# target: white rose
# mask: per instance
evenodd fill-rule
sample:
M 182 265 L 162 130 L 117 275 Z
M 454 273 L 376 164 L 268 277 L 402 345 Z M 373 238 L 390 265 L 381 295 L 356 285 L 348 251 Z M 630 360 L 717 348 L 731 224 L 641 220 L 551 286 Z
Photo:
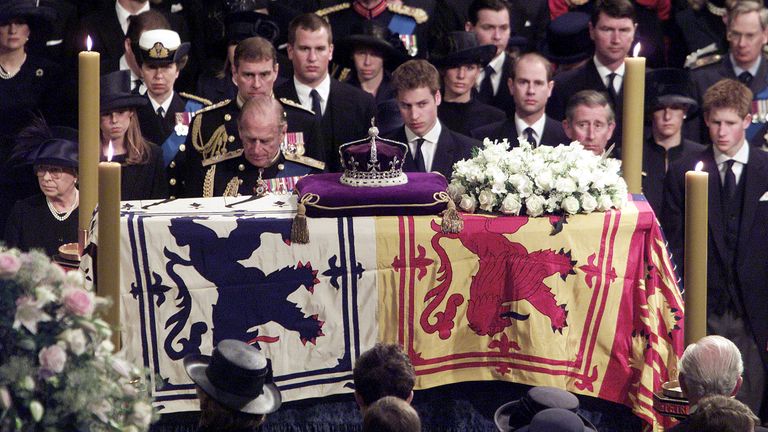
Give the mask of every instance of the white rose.
M 571 194 L 577 191 L 577 184 L 569 177 L 561 177 L 555 181 L 555 189 L 560 192 L 564 194 Z
M 72 353 L 78 356 L 82 354 L 86 351 L 87 345 L 87 339 L 83 330 L 81 329 L 69 329 L 60 334 L 60 339 L 67 343 L 69 348 Z
M 533 189 L 531 182 L 525 175 L 519 174 L 514 174 L 509 177 L 509 181 L 521 197 L 525 197 L 531 194 Z
M 64 284 L 76 287 L 84 287 L 85 279 L 80 271 L 71 271 L 66 273 L 64 280 Z
M 450 183 L 447 189 L 447 192 L 450 198 L 455 202 L 459 202 L 462 195 L 466 192 L 466 188 L 460 183 L 454 181 L 454 182 Z
M 519 215 L 521 208 L 521 203 L 519 197 L 515 194 L 507 194 L 507 195 L 502 202 L 501 207 L 501 212 L 505 214 L 515 215 Z
M 578 214 L 580 206 L 579 200 L 572 196 L 567 196 L 562 202 L 562 209 L 566 212 L 570 214 Z
M 96 347 L 95 354 L 97 358 L 103 358 L 110 354 L 114 351 L 114 344 L 109 340 L 107 339 L 103 341 Z
M 483 189 L 480 193 L 478 197 L 479 206 L 481 210 L 488 212 L 492 212 L 494 207 L 496 203 L 496 196 L 491 190 L 487 189 Z
M 131 422 L 137 426 L 141 429 L 145 429 L 149 427 L 152 419 L 152 406 L 145 402 L 140 401 L 133 404 L 133 411 L 131 415 Z
M 542 196 L 538 195 L 531 195 L 525 200 L 526 210 L 528 215 L 534 217 L 541 216 L 544 212 L 544 207 L 546 202 Z
M 112 407 L 109 401 L 105 399 L 100 399 L 89 404 L 88 408 L 98 419 L 104 423 L 109 423 L 109 416 L 108 414 L 112 411 Z
M 459 206 L 462 210 L 468 213 L 474 213 L 476 209 L 477 204 L 476 199 L 472 196 L 467 194 L 463 194 L 460 199 Z
M 548 192 L 552 189 L 554 180 L 551 171 L 545 169 L 535 174 L 535 180 L 536 186 L 544 192 Z
M 581 207 L 585 213 L 590 213 L 594 211 L 597 207 L 598 203 L 594 196 L 590 194 L 583 194 L 581 197 Z
M 605 194 L 602 194 L 598 197 L 597 202 L 597 209 L 600 211 L 606 211 L 612 208 L 613 203 L 610 196 Z

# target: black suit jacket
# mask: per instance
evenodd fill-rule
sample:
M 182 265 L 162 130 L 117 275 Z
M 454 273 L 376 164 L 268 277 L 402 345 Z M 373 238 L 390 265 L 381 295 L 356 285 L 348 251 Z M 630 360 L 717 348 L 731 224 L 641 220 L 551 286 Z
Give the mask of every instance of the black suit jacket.
M 721 205 L 721 182 L 712 147 L 685 157 L 672 164 L 665 179 L 664 200 L 661 220 L 674 259 L 682 276 L 683 270 L 685 219 L 685 172 L 692 170 L 697 162 L 703 161 L 705 171 L 709 173 L 708 250 L 708 306 L 713 306 L 711 300 L 722 298 L 717 290 L 726 290 L 733 302 L 741 301 L 746 315 L 745 320 L 760 350 L 764 365 L 768 365 L 768 353 L 764 348 L 768 343 L 768 264 L 768 250 L 765 246 L 768 242 L 768 200 L 760 201 L 768 189 L 768 153 L 750 147 L 749 158 L 739 183 L 745 182 L 744 198 L 735 259 L 736 269 L 731 268 L 732 259 L 725 245 L 725 219 Z M 730 270 L 736 275 L 734 283 L 729 283 Z
M 694 84 L 695 98 L 701 106 L 706 90 L 721 79 L 729 78 L 734 80 L 738 79 L 734 71 L 730 56 L 726 55 L 723 60 L 717 63 L 699 68 L 695 70 L 691 73 L 691 80 Z M 763 57 L 757 72 L 750 83 L 749 88 L 755 96 L 767 88 L 768 88 L 768 59 Z M 692 126 L 686 126 L 687 137 L 695 140 L 698 132 L 699 142 L 709 143 L 711 141 L 701 115 L 691 120 Z M 764 123 L 762 128 L 749 141 L 751 145 L 761 147 L 767 144 L 764 136 L 766 131 L 768 131 L 768 123 Z
M 440 173 L 450 181 L 454 164 L 461 160 L 472 158 L 472 148 L 480 146 L 480 142 L 474 139 L 452 131 L 443 125 L 438 141 L 437 146 L 432 164 L 431 171 Z M 408 144 L 404 127 L 396 130 L 391 135 L 384 137 Z M 416 172 L 417 168 L 410 150 L 406 156 L 404 167 L 404 172 Z
M 505 54 L 505 59 L 502 66 L 501 79 L 497 92 L 488 104 L 496 107 L 504 111 L 509 115 L 514 112 L 514 99 L 509 90 L 508 81 L 510 77 L 513 60 L 509 54 Z
M 164 117 L 157 116 L 146 93 L 143 98 L 147 99 L 147 103 L 137 109 L 138 118 L 142 134 L 146 140 L 156 143 L 161 146 L 173 131 L 176 124 L 175 114 L 179 112 L 184 112 L 186 103 L 179 95 L 178 92 L 174 92 L 171 103 Z
M 569 99 L 576 93 L 580 91 L 589 89 L 599 91 L 608 94 L 607 88 L 597 70 L 594 60 L 590 60 L 580 67 L 575 69 L 558 74 L 554 78 L 555 83 L 552 94 L 548 101 L 546 111 L 548 115 L 557 120 L 562 121 L 565 117 L 566 107 Z M 623 81 L 622 86 L 617 96 L 617 100 L 613 104 L 614 112 L 616 116 L 616 127 L 612 137 L 609 142 L 616 142 L 618 147 L 620 145 L 622 124 L 623 96 Z
M 338 148 L 342 144 L 367 137 L 369 128 L 376 111 L 374 97 L 368 93 L 347 84 L 331 79 L 329 98 L 326 104 L 326 109 L 321 122 L 321 128 L 326 149 L 326 155 L 327 171 L 332 172 L 337 172 L 341 170 Z M 279 98 L 287 98 L 294 101 L 299 101 L 293 78 L 274 89 L 275 96 Z
M 517 130 L 515 125 L 514 118 L 512 117 L 500 122 L 496 122 L 473 130 L 471 136 L 479 140 L 486 138 L 493 140 L 501 140 L 505 138 L 509 140 L 512 147 L 516 147 L 518 144 L 517 139 L 520 134 Z M 546 115 L 543 133 L 539 142 L 540 145 L 556 146 L 562 144 L 567 144 L 572 141 L 564 134 L 562 123 L 555 120 Z

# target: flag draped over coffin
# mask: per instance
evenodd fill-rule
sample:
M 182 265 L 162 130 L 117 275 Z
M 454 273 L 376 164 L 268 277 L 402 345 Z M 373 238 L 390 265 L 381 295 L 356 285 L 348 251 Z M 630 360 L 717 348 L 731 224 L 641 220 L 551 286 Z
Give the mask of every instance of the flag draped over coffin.
M 123 341 L 127 355 L 157 375 L 155 397 L 164 412 L 196 409 L 194 387 L 184 372 L 181 358 L 191 353 L 209 354 L 218 341 L 231 337 L 255 344 L 273 360 L 275 381 L 288 401 L 352 391 L 352 369 L 358 356 L 379 340 L 404 345 L 417 371 L 417 389 L 470 380 L 506 380 L 535 385 L 550 385 L 628 405 L 650 424 L 656 422 L 652 409 L 652 392 L 673 375 L 682 349 L 682 303 L 660 230 L 646 201 L 634 201 L 625 210 L 562 218 L 492 217 L 465 215 L 465 229 L 459 234 L 442 234 L 437 217 L 404 217 L 309 219 L 310 244 L 289 244 L 294 201 L 269 198 L 242 210 L 232 210 L 216 200 L 176 201 L 172 210 L 138 211 L 127 207 L 122 217 L 122 281 L 126 289 L 121 298 Z

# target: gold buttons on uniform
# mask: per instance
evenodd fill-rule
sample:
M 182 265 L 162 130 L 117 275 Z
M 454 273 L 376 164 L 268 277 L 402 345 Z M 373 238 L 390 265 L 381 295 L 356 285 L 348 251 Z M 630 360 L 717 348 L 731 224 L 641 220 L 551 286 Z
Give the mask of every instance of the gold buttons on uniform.
M 284 164 L 280 163 L 282 164 L 278 164 L 278 170 L 280 171 L 284 170 L 285 166 L 284 168 Z
M 229 114 L 225 114 L 224 119 L 226 121 L 230 121 L 231 119 L 231 115 Z
M 231 135 L 228 137 L 228 141 L 231 143 L 235 141 L 235 137 L 232 135 Z
M 183 144 L 182 143 L 179 147 L 179 151 L 184 152 L 186 150 L 186 146 Z
M 170 168 L 175 168 L 175 165 L 176 167 L 175 161 L 171 161 L 169 165 Z
M 238 170 L 242 172 L 243 170 L 244 172 L 245 166 L 243 164 L 239 164 L 238 166 Z
M 176 184 L 176 180 L 175 178 L 171 178 L 169 181 L 169 183 L 171 186 L 175 186 Z

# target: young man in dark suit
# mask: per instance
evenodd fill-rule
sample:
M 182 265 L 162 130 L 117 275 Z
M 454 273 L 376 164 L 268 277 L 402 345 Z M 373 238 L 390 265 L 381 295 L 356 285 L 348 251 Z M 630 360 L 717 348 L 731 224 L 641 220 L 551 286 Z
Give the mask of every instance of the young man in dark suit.
M 468 20 L 465 24 L 465 30 L 476 34 L 479 45 L 494 45 L 496 49 L 496 54 L 493 58 L 484 68 L 478 76 L 476 81 L 477 97 L 480 102 L 486 103 L 501 109 L 510 114 L 514 103 L 511 93 L 506 85 L 509 75 L 512 59 L 506 51 L 511 34 L 509 5 L 504 0 L 474 0 L 471 4 L 468 11 Z
M 328 171 L 334 172 L 341 170 L 338 149 L 341 144 L 365 137 L 375 114 L 375 102 L 373 96 L 359 89 L 331 78 L 328 72 L 328 67 L 333 55 L 332 32 L 329 23 L 315 14 L 310 13 L 297 16 L 290 22 L 288 38 L 288 55 L 293 64 L 294 72 L 293 78 L 274 89 L 275 97 L 297 101 L 306 108 L 311 109 L 320 120 L 322 133 L 326 147 L 326 159 Z
M 620 142 L 622 126 L 623 83 L 625 72 L 624 58 L 629 54 L 637 27 L 634 7 L 629 0 L 605 0 L 597 3 L 589 23 L 589 34 L 595 45 L 595 53 L 593 59 L 580 67 L 557 75 L 554 80 L 554 88 L 546 109 L 548 115 L 558 120 L 564 120 L 566 106 L 571 96 L 582 90 L 594 90 L 606 93 L 616 115 L 616 126 L 613 136 L 613 141 Z
M 747 87 L 735 80 L 725 79 L 714 84 L 704 95 L 703 104 L 704 119 L 713 143 L 707 149 L 682 158 L 671 166 L 666 176 L 662 222 L 674 258 L 681 271 L 683 263 L 685 223 L 685 174 L 699 162 L 703 162 L 703 170 L 709 174 L 709 184 L 707 294 L 707 333 L 721 335 L 733 341 L 741 352 L 746 366 L 740 399 L 758 413 L 764 398 L 768 352 L 768 248 L 768 173 L 768 154 L 751 146 L 745 138 L 745 132 L 751 122 L 750 108 L 753 94 Z
M 410 60 L 397 68 L 393 74 L 392 83 L 397 93 L 397 101 L 405 126 L 394 131 L 387 138 L 408 144 L 410 151 L 406 156 L 404 172 L 439 172 L 450 180 L 454 163 L 460 160 L 471 158 L 472 148 L 480 145 L 478 141 L 450 130 L 443 126 L 437 117 L 437 109 L 441 102 L 439 73 L 433 65 L 424 60 Z
M 562 123 L 551 118 L 545 114 L 546 103 L 551 94 L 554 83 L 552 79 L 553 66 L 547 59 L 536 53 L 522 55 L 516 62 L 507 84 L 514 98 L 515 106 L 515 113 L 505 120 L 489 124 L 473 130 L 471 135 L 475 138 L 480 139 L 488 138 L 494 140 L 509 139 L 512 146 L 517 146 L 517 137 L 524 136 L 533 146 L 542 145 L 556 146 L 560 144 L 566 144 L 570 141 L 563 130 Z

